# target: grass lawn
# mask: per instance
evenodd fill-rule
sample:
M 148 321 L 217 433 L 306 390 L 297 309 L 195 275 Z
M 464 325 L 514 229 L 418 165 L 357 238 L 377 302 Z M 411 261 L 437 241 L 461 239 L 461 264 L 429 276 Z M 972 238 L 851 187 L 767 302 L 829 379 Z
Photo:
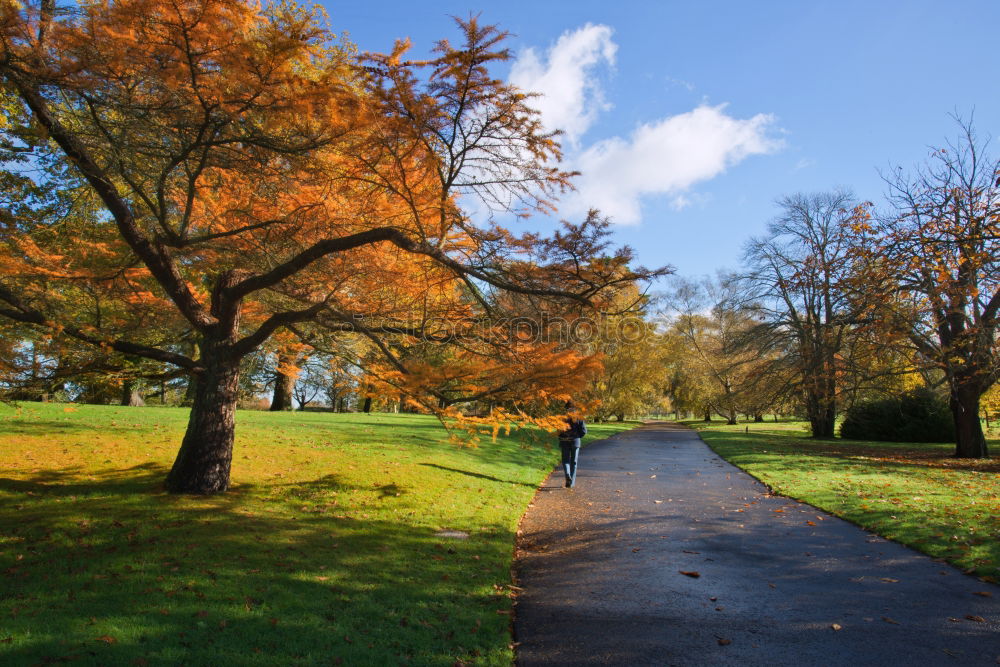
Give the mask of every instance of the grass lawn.
M 1000 462 L 997 458 L 982 460 L 951 459 L 954 444 L 883 443 L 843 440 L 815 441 L 808 437 L 807 424 L 801 422 L 727 425 L 689 422 L 716 453 L 770 486 L 777 493 L 797 499 L 846 519 L 876 533 L 952 563 L 995 583 L 1000 576 Z M 1000 441 L 989 442 L 995 458 L 1000 451 Z
M 299 664 L 396 665 L 510 664 L 510 569 L 516 525 L 539 483 L 558 461 L 558 448 L 532 444 L 524 432 L 469 448 L 449 444 L 445 431 L 433 418 L 415 415 L 239 412 L 231 491 L 217 497 L 178 497 L 165 494 L 161 488 L 188 419 L 186 409 L 23 404 L 17 409 L 0 405 L 0 661 L 4 664 L 185 665 L 284 665 Z M 591 426 L 589 439 L 602 438 L 630 424 Z M 463 531 L 465 540 L 436 535 L 441 531 Z

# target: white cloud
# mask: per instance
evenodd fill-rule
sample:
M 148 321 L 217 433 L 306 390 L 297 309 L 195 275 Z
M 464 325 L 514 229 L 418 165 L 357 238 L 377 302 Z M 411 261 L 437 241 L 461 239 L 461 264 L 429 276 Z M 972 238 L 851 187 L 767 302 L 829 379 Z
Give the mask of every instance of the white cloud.
M 696 184 L 713 179 L 751 155 L 766 154 L 780 149 L 784 142 L 772 136 L 775 117 L 763 113 L 744 120 L 726 114 L 726 105 L 701 105 L 685 113 L 662 117 L 640 125 L 626 138 L 616 136 L 581 146 L 581 139 L 597 120 L 600 113 L 612 107 L 605 101 L 599 75 L 613 65 L 617 46 L 612 40 L 612 30 L 609 26 L 590 24 L 562 35 L 542 58 L 533 48 L 522 51 L 512 68 L 509 80 L 523 90 L 543 93 L 532 103 L 541 113 L 546 128 L 564 130 L 565 166 L 583 172 L 575 183 L 578 190 L 562 201 L 559 211 L 566 215 L 576 215 L 596 207 L 619 223 L 632 224 L 642 221 L 642 200 L 663 195 L 675 210 L 682 210 L 702 198 L 691 190 Z
M 564 202 L 563 210 L 568 213 L 578 213 L 594 206 L 620 223 L 629 224 L 641 221 L 641 201 L 645 196 L 668 195 L 674 208 L 680 209 L 690 205 L 691 199 L 686 193 L 697 183 L 712 179 L 750 155 L 773 152 L 781 147 L 781 141 L 769 138 L 768 131 L 775 119 L 769 114 L 759 114 L 745 121 L 725 114 L 725 105 L 698 107 L 691 111 L 668 117 L 640 126 L 626 139 L 618 137 L 602 140 L 571 157 L 572 166 L 583 173 L 577 182 L 578 191 Z
M 613 67 L 617 45 L 611 40 L 612 30 L 609 26 L 588 24 L 574 31 L 563 33 L 542 59 L 532 47 L 520 53 L 511 70 L 509 81 L 523 90 L 541 93 L 530 103 L 542 113 L 543 122 L 548 130 L 564 130 L 566 142 L 574 146 L 596 119 L 600 111 L 611 108 L 604 100 L 602 89 L 594 73 L 601 65 Z

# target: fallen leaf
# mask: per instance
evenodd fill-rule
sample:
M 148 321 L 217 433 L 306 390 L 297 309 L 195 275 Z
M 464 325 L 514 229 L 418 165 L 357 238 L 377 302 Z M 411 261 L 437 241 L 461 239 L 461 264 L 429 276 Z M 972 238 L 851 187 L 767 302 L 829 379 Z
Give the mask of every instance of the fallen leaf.
M 984 623 L 986 622 L 984 618 L 980 616 L 976 615 L 973 615 L 969 614 L 971 615 L 966 615 L 965 618 L 971 621 L 977 622 Z
M 889 583 L 898 583 L 899 581 L 898 579 L 887 577 L 883 577 L 879 579 L 881 581 Z
M 885 622 L 893 624 L 899 625 L 899 623 L 891 618 L 884 616 L 880 618 Z
M 632 551 L 634 553 L 638 552 L 642 549 L 637 547 L 635 548 L 633 548 Z
M 698 578 L 701 576 L 699 572 L 695 571 L 677 571 L 681 574 L 690 577 L 694 578 Z
M 726 646 L 731 644 L 732 643 L 730 639 L 727 639 L 721 638 L 719 639 L 718 640 L 718 644 L 721 646 Z
M 660 504 L 664 501 L 660 500 L 654 500 L 654 503 L 656 504 Z
M 692 554 L 700 554 L 700 552 L 689 550 L 682 550 L 683 553 Z
M 992 592 L 988 591 L 977 591 L 972 594 L 984 597 L 992 597 Z
M 817 525 L 815 522 L 811 521 L 806 521 L 806 525 L 812 526 L 816 526 Z
M 104 642 L 108 644 L 113 644 L 117 641 L 115 638 L 108 635 L 98 637 L 95 641 Z
M 839 631 L 843 629 L 841 625 L 837 623 L 833 623 L 832 625 L 831 623 L 831 628 L 835 631 Z

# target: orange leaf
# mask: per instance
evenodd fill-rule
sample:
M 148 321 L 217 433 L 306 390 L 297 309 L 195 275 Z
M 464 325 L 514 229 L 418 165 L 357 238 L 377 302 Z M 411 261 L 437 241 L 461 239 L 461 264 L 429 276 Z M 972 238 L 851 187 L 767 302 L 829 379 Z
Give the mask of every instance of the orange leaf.
M 678 571 L 679 573 L 689 577 L 695 578 L 699 578 L 701 576 L 699 572 L 695 571 Z
M 116 643 L 116 639 L 108 635 L 97 637 L 95 641 L 99 641 L 104 642 L 108 644 L 112 644 Z

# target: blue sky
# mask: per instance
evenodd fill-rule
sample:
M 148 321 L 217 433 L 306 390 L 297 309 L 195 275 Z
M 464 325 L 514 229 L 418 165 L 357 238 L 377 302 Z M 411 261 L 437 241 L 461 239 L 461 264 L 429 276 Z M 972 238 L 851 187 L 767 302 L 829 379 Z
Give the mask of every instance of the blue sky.
M 894 165 L 913 166 L 958 131 L 949 114 L 973 115 L 980 135 L 1000 134 L 1000 51 L 997 47 L 1000 0 L 902 1 L 689 1 L 578 0 L 574 2 L 453 0 L 418 2 L 325 0 L 333 29 L 346 32 L 362 50 L 387 51 L 398 36 L 411 38 L 415 55 L 424 55 L 438 38 L 458 39 L 450 17 L 481 13 L 481 18 L 515 34 L 509 43 L 518 59 L 498 74 L 548 95 L 537 101 L 548 124 L 567 130 L 565 145 L 569 166 L 583 170 L 577 193 L 565 200 L 559 216 L 577 220 L 585 207 L 596 204 L 616 220 L 616 238 L 635 247 L 642 264 L 675 266 L 679 274 L 691 277 L 739 266 L 744 241 L 763 232 L 781 195 L 847 187 L 860 198 L 881 202 L 885 188 L 879 174 Z

